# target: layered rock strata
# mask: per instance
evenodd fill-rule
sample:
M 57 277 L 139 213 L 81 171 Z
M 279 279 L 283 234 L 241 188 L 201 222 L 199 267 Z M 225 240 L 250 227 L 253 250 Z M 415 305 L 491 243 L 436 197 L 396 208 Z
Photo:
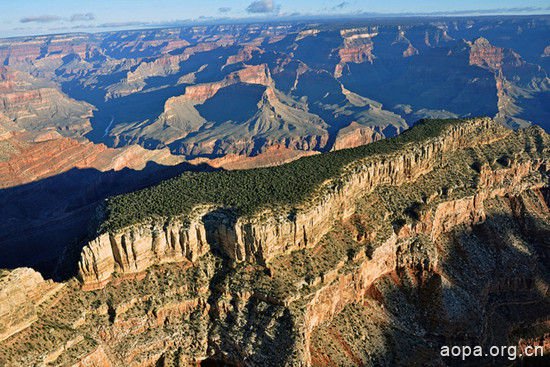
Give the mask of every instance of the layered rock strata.
M 78 274 L 88 290 L 106 283 L 115 270 L 123 274 L 142 271 L 154 264 L 171 261 L 173 250 L 183 256 L 187 248 L 197 248 L 198 237 L 194 234 L 211 232 L 216 243 L 209 243 L 210 247 L 218 244 L 228 256 L 236 261 L 247 261 L 255 263 L 267 264 L 277 255 L 316 245 L 336 220 L 348 219 L 354 212 L 353 199 L 382 185 L 398 185 L 415 180 L 424 174 L 431 171 L 443 154 L 504 138 L 511 133 L 489 119 L 474 119 L 463 124 L 451 127 L 441 135 L 418 145 L 412 145 L 395 154 L 370 158 L 352 164 L 342 173 L 342 185 L 335 185 L 333 181 L 325 183 L 318 191 L 317 197 L 298 209 L 291 219 L 286 210 L 264 212 L 252 217 L 233 218 L 222 210 L 216 215 L 225 217 L 217 221 L 222 224 L 215 228 L 205 229 L 203 218 L 167 219 L 127 228 L 117 233 L 103 234 L 84 248 Z M 133 265 L 129 268 L 117 253 L 131 254 Z M 192 250 L 193 256 L 200 256 L 205 252 Z M 202 244 L 198 248 L 205 249 L 209 247 Z M 190 244 L 187 238 L 193 238 Z M 166 254 L 164 249 L 171 249 Z
M 80 266 L 85 286 L 73 279 L 37 309 L 34 323 L 9 337 L 0 345 L 0 363 L 7 366 L 43 364 L 63 365 L 138 366 L 244 365 L 257 366 L 425 365 L 446 365 L 439 352 L 440 345 L 532 345 L 540 342 L 548 331 L 548 273 L 544 263 L 550 220 L 548 185 L 548 136 L 538 127 L 516 132 L 505 130 L 483 118 L 447 130 L 440 137 L 406 147 L 416 153 L 418 166 L 396 166 L 372 185 L 360 169 L 378 161 L 392 162 L 393 155 L 372 157 L 352 164 L 342 172 L 340 187 L 318 193 L 304 208 L 339 203 L 330 199 L 334 192 L 347 193 L 345 207 L 336 207 L 340 217 L 322 219 L 330 229 L 309 226 L 307 230 L 323 231 L 316 240 L 283 250 L 260 247 L 272 253 L 236 252 L 239 218 L 228 215 L 228 211 L 210 206 L 198 207 L 188 218 L 169 221 L 155 227 L 146 224 L 103 234 L 85 247 Z M 421 161 L 422 152 L 440 149 L 428 162 Z M 472 365 L 488 365 L 496 361 L 472 360 Z M 397 171 L 409 169 L 402 178 Z M 401 340 L 407 344 L 391 347 Z M 24 348 L 30 340 L 34 348 Z
M 0 342 L 12 335 L 30 326 L 38 318 L 37 309 L 43 302 L 56 293 L 64 284 L 56 284 L 50 281 L 45 281 L 39 273 L 29 268 L 18 268 L 11 272 L 4 271 L 0 272 Z

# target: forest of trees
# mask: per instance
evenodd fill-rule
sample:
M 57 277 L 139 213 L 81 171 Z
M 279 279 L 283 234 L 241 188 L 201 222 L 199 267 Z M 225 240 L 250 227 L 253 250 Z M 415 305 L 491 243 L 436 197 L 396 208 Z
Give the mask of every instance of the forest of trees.
M 445 127 L 464 121 L 459 119 L 437 120 L 420 120 L 415 126 L 396 137 L 359 147 L 306 157 L 280 166 L 237 171 L 187 172 L 178 177 L 165 181 L 158 185 L 135 192 L 108 199 L 106 206 L 106 217 L 101 227 L 101 231 L 114 231 L 149 218 L 160 217 L 166 218 L 187 214 L 194 206 L 202 204 L 210 204 L 233 209 L 237 215 L 251 214 L 263 208 L 283 205 L 293 206 L 303 202 L 326 180 L 338 176 L 344 166 L 356 160 L 374 155 L 394 152 L 411 142 L 420 142 L 440 134 Z

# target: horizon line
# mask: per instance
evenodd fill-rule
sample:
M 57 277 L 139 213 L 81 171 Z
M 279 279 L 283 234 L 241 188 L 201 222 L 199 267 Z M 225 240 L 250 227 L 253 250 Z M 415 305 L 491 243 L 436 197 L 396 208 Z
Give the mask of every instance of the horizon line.
M 407 13 L 370 13 L 330 15 L 329 14 L 317 15 L 288 15 L 275 18 L 259 17 L 239 17 L 231 18 L 229 17 L 188 19 L 168 21 L 150 22 L 142 22 L 138 21 L 126 22 L 117 22 L 105 23 L 88 27 L 79 27 L 83 30 L 67 30 L 56 32 L 53 29 L 52 32 L 21 34 L 4 37 L 0 36 L 3 40 L 19 38 L 79 34 L 98 34 L 115 32 L 134 31 L 191 27 L 200 26 L 214 26 L 252 24 L 263 23 L 261 24 L 295 22 L 334 21 L 343 20 L 364 21 L 386 19 L 398 19 L 402 18 L 406 19 L 443 18 L 485 18 L 498 16 L 501 17 L 539 17 L 550 16 L 550 7 L 542 13 L 512 13 L 508 12 L 496 13 L 484 13 L 483 10 L 478 10 L 482 13 L 456 12 Z

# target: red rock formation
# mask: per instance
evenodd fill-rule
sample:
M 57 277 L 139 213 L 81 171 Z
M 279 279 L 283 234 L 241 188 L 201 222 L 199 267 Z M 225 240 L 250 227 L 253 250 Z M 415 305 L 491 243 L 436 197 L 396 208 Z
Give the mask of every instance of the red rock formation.
M 58 135 L 42 136 L 34 142 L 30 142 L 25 138 L 26 134 L 12 134 L 6 141 L 12 147 L 5 160 L 0 160 L 0 188 L 16 186 L 59 174 L 74 168 L 94 168 L 102 171 L 115 170 L 120 170 L 124 168 L 142 169 L 148 161 L 154 161 L 160 164 L 174 165 L 183 161 L 183 157 L 172 156 L 168 149 L 158 150 L 147 150 L 139 146 L 130 146 L 120 149 L 107 148 L 104 144 L 97 144 L 87 141 L 80 141 L 70 138 L 65 138 Z
M 267 86 L 272 83 L 269 71 L 266 65 L 262 64 L 263 65 L 249 66 L 230 74 L 223 81 L 196 85 L 187 86 L 183 97 L 187 100 L 191 100 L 195 104 L 202 104 L 208 99 L 214 96 L 220 89 L 240 82 L 250 84 L 257 84 Z
M 374 47 L 373 40 L 371 39 L 377 35 L 376 31 L 373 32 L 367 29 L 353 29 L 349 30 L 343 30 L 340 32 L 344 40 L 344 44 L 338 51 L 340 60 L 335 69 L 334 76 L 337 78 L 341 76 L 346 63 L 361 63 L 368 62 L 373 63 L 375 58 L 372 52 Z
M 264 53 L 263 52 L 263 50 L 256 46 L 247 45 L 240 49 L 239 51 L 236 55 L 232 55 L 228 57 L 225 65 L 229 65 L 241 62 L 245 62 L 250 60 L 252 57 L 254 52 Z
M 0 270 L 0 342 L 17 332 L 30 326 L 37 318 L 37 307 L 48 298 L 65 285 L 57 284 L 50 281 L 44 281 L 40 273 L 28 268 L 19 268 L 9 272 L 4 270 Z
M 382 139 L 383 135 L 372 127 L 366 126 L 361 125 L 353 121 L 349 126 L 339 131 L 337 138 L 332 149 L 337 150 L 356 147 L 363 145 L 369 144 L 375 141 Z
M 228 154 L 223 157 L 213 159 L 199 158 L 189 161 L 194 164 L 207 163 L 211 166 L 231 170 L 250 169 L 262 167 L 276 166 L 287 163 L 305 156 L 308 156 L 318 154 L 318 152 L 312 151 L 307 151 L 290 149 L 284 146 L 278 145 L 273 145 L 268 147 L 265 151 L 260 154 L 252 156 L 232 154 Z
M 472 44 L 469 61 L 470 65 L 474 65 L 482 67 L 486 67 L 493 70 L 497 70 L 501 68 L 504 55 L 503 49 L 495 46 L 491 45 L 487 39 L 480 37 Z
M 489 119 L 474 119 L 465 124 L 450 128 L 443 136 L 428 141 L 397 156 L 362 162 L 351 178 L 336 191 L 330 189 L 315 203 L 310 203 L 299 210 L 293 220 L 283 219 L 280 214 L 267 210 L 255 216 L 239 218 L 232 227 L 221 226 L 218 233 L 218 243 L 229 257 L 239 262 L 260 260 L 267 264 L 281 254 L 307 247 L 315 246 L 332 226 L 335 220 L 343 220 L 353 214 L 354 208 L 349 202 L 360 193 L 364 194 L 384 183 L 395 185 L 414 180 L 430 171 L 436 163 L 433 156 L 478 144 L 487 144 L 507 136 L 511 133 Z M 193 248 L 190 252 L 193 258 L 202 256 L 207 245 L 202 242 L 205 237 L 197 234 L 207 232 L 199 216 L 193 215 L 193 220 L 183 223 L 178 219 L 167 227 L 165 219 L 162 224 L 154 222 L 130 227 L 118 233 L 104 234 L 84 248 L 80 265 L 80 277 L 87 289 L 101 287 L 110 279 L 117 263 L 121 273 L 135 273 L 146 269 L 157 262 L 173 261 L 174 253 L 171 249 L 176 248 L 178 243 L 171 231 L 183 239 L 182 249 Z M 132 261 L 121 259 L 119 254 L 135 254 Z M 190 251 L 176 251 L 177 257 L 182 258 Z M 479 137 L 475 136 L 475 131 L 492 131 Z M 162 228 L 161 236 L 153 235 Z M 201 213 L 205 208 L 197 208 Z M 130 261 L 132 266 L 126 265 Z M 108 265 L 97 266 L 104 263 Z
M 344 63 L 352 62 L 355 63 L 362 63 L 367 61 L 372 63 L 374 59 L 374 55 L 372 54 L 373 46 L 372 42 L 367 44 L 365 44 L 355 47 L 347 47 L 339 50 L 339 54 L 341 62 Z
M 166 45 L 163 49 L 163 53 L 168 53 L 175 50 L 189 46 L 191 44 L 186 40 L 169 40 Z
M 271 209 L 254 218 L 232 218 L 222 210 L 205 206 L 186 217 L 138 223 L 115 233 L 104 233 L 85 247 L 79 266 L 85 289 L 105 288 L 101 291 L 83 293 L 73 279 L 49 302 L 44 302 L 33 325 L 10 336 L 4 349 L 0 348 L 0 363 L 31 365 L 41 361 L 82 367 L 82 361 L 108 366 L 220 363 L 278 366 L 282 365 L 329 366 L 372 364 L 389 360 L 399 365 L 442 365 L 438 349 L 441 343 L 476 342 L 491 345 L 544 344 L 547 331 L 547 284 L 537 276 L 547 269 L 537 250 L 544 248 L 543 238 L 550 213 L 547 202 L 548 136 L 540 129 L 512 132 L 489 120 L 477 119 L 453 127 L 421 143 L 409 142 L 398 152 L 363 158 L 344 168 L 335 185 L 328 181 L 325 188 L 298 208 L 293 222 L 286 210 Z M 540 327 L 541 333 L 522 338 L 525 325 Z M 276 249 L 276 239 L 295 231 L 283 249 Z M 42 349 L 23 347 L 28 340 L 41 342 Z M 412 215 L 409 208 L 420 200 L 423 204 Z M 494 312 L 502 307 L 510 307 L 512 315 Z M 407 341 L 398 348 L 386 348 L 387 344 Z M 519 325 L 515 310 L 523 310 L 521 321 Z M 230 256 L 231 260 L 217 256 L 219 250 Z M 535 141 L 543 149 L 530 149 Z M 292 244 L 298 238 L 308 243 Z M 479 158 L 484 165 L 472 165 Z M 480 334 L 479 325 L 488 325 Z M 471 156 L 473 146 L 478 156 Z
M 56 129 L 66 135 L 79 135 L 88 132 L 91 128 L 89 119 L 92 115 L 92 106 L 87 103 L 74 100 L 56 89 L 52 83 L 34 77 L 27 73 L 9 67 L 0 70 L 0 114 L 7 118 L 6 126 L 13 130 L 22 130 L 40 132 L 44 130 L 51 130 Z
M 83 58 L 85 57 L 88 46 L 88 37 L 80 35 L 57 35 L 53 36 L 39 36 L 32 39 L 12 42 L 0 41 L 0 60 L 3 64 L 9 61 L 9 64 L 15 64 L 27 62 L 34 60 L 42 56 L 52 59 L 60 59 L 69 54 L 75 54 Z

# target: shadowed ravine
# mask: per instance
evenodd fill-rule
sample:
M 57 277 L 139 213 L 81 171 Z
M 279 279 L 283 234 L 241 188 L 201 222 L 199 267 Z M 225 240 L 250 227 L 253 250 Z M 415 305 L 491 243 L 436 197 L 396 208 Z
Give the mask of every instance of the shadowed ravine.
M 137 190 L 160 182 L 188 171 L 210 171 L 215 169 L 207 165 L 194 166 L 186 163 L 171 167 L 164 166 L 151 162 L 141 171 L 127 169 L 103 172 L 93 169 L 73 169 L 64 173 L 28 184 L 0 190 L 0 215 L 5 219 L 0 225 L 0 268 L 31 267 L 41 272 L 44 277 L 62 280 L 75 274 L 74 258 L 69 262 L 70 268 L 63 266 L 56 271 L 60 261 L 64 256 L 79 256 L 79 245 L 94 229 L 92 220 L 97 214 L 103 200 L 108 197 Z

